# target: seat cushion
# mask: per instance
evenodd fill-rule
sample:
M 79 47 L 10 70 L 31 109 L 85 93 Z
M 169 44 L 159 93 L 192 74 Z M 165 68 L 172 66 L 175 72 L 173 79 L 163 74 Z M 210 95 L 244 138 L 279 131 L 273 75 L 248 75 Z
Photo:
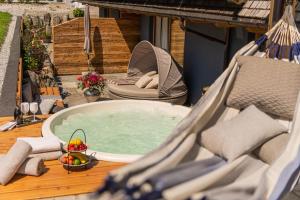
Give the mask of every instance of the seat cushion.
M 158 73 L 155 71 L 151 71 L 147 73 L 142 76 L 135 84 L 138 88 L 144 88 L 153 80 L 153 76 Z
M 123 96 L 129 97 L 146 98 L 158 98 L 159 94 L 158 89 L 150 89 L 138 88 L 137 86 L 133 85 L 121 85 L 109 84 L 107 85 L 110 92 Z
M 291 120 L 293 116 L 294 111 L 298 94 L 300 90 L 300 65 L 287 62 L 279 61 L 275 60 L 249 56 L 242 56 L 237 58 L 240 69 L 238 73 L 231 92 L 227 100 L 227 105 L 239 109 L 243 109 L 253 104 L 264 112 L 277 116 L 281 118 Z
M 279 157 L 282 153 L 286 147 L 289 140 L 289 134 L 285 133 L 283 134 L 281 134 L 273 138 L 262 145 L 254 151 L 254 154 L 258 157 L 263 161 L 269 164 L 272 164 L 275 160 L 279 158 Z
M 250 153 L 259 146 L 273 137 L 287 131 L 287 128 L 282 125 L 278 122 L 259 110 L 253 105 L 251 105 L 236 116 L 231 119 L 226 121 L 220 122 L 208 129 L 204 131 L 201 136 L 201 141 L 202 145 L 212 152 L 231 161 L 235 160 L 235 159 L 244 154 Z
M 149 89 L 157 89 L 159 84 L 159 75 L 157 75 L 159 74 L 155 75 L 151 78 L 153 78 L 151 82 L 144 88 Z

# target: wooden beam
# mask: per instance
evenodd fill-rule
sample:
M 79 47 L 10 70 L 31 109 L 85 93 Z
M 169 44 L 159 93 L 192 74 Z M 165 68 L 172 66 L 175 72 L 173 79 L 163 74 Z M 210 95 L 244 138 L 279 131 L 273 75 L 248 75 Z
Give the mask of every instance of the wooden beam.
M 248 32 L 254 33 L 257 34 L 263 34 L 267 31 L 266 28 L 251 27 L 247 27 L 246 30 Z
M 268 30 L 270 30 L 273 26 L 274 14 L 275 4 L 275 0 L 271 0 L 270 9 L 269 19 L 268 26 Z
M 22 58 L 19 58 L 18 74 L 17 88 L 16 99 L 16 105 L 19 106 L 20 106 L 20 105 L 22 102 L 22 88 L 23 72 L 23 62 Z

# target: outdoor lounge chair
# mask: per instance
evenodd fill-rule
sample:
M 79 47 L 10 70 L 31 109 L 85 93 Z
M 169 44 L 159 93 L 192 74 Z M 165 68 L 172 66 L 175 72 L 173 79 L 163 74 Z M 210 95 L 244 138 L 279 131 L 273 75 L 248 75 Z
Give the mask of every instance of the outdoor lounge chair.
M 172 59 L 171 55 L 164 50 L 160 48 L 153 46 L 150 42 L 146 41 L 142 41 L 134 48 L 128 67 L 127 80 L 132 80 L 124 83 L 124 81 L 125 80 L 121 80 L 123 83 L 119 84 L 117 80 L 115 83 L 108 83 L 108 93 L 111 99 L 127 99 L 148 100 L 152 100 L 168 102 L 176 104 L 184 104 L 186 100 L 187 96 L 187 91 L 182 75 L 182 68 Z M 151 89 L 139 88 L 133 84 L 139 79 L 138 78 L 151 71 L 157 71 L 159 75 L 159 82 L 158 89 Z
M 272 29 L 256 42 L 251 42 L 236 53 L 229 66 L 198 102 L 187 117 L 179 123 L 170 136 L 161 146 L 134 163 L 111 172 L 102 188 L 97 191 L 97 195 L 101 199 L 143 199 L 230 199 L 240 200 L 249 199 L 255 200 L 268 199 L 280 199 L 284 193 L 290 190 L 299 177 L 300 155 L 300 98 L 292 100 L 295 105 L 292 110 L 293 114 L 285 115 L 284 113 L 277 115 L 278 121 L 283 117 L 288 131 L 287 141 L 280 145 L 282 150 L 273 162 L 263 162 L 262 157 L 246 154 L 222 165 L 222 161 L 210 161 L 209 167 L 218 166 L 202 174 L 198 171 L 194 173 L 192 169 L 196 169 L 195 165 L 199 166 L 199 170 L 203 170 L 201 166 L 206 165 L 207 159 L 213 159 L 218 157 L 201 145 L 202 135 L 205 130 L 213 125 L 237 116 L 240 110 L 228 106 L 228 100 L 239 76 L 240 68 L 238 61 L 240 56 L 256 56 L 274 58 L 299 63 L 299 49 L 300 35 L 293 20 L 292 7 L 288 6 L 282 19 Z M 163 189 L 158 196 L 148 196 L 142 195 L 154 189 L 148 186 L 158 175 L 164 177 L 175 172 L 181 172 L 182 168 L 190 169 L 187 176 L 181 176 L 183 181 L 179 181 L 174 185 L 164 180 L 162 186 L 172 185 Z M 277 88 L 278 98 L 285 98 L 290 91 Z M 269 102 L 260 102 L 262 106 L 268 106 Z M 300 81 L 300 77 L 295 77 L 297 85 Z M 265 89 L 267 90 L 273 86 L 267 84 Z M 300 88 L 292 88 L 296 92 Z M 259 58 L 264 62 L 268 59 Z M 267 79 L 272 80 L 271 74 Z M 278 61 L 279 65 L 284 62 Z M 271 94 L 266 93 L 267 97 Z M 190 173 L 194 174 L 194 178 Z

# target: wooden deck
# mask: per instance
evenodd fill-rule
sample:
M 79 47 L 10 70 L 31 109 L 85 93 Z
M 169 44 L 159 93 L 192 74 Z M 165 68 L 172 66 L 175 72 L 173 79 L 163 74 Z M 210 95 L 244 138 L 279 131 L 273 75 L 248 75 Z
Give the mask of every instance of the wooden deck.
M 54 197 L 81 194 L 93 192 L 102 182 L 109 171 L 117 168 L 125 164 L 100 161 L 92 168 L 84 171 L 71 172 L 69 175 L 57 160 L 53 161 L 46 161 L 45 164 L 47 168 L 47 172 L 39 177 L 35 177 L 20 175 L 16 175 L 8 185 L 4 186 L 0 185 L 0 200 L 21 199 L 33 199 Z M 14 129 L 8 132 L 0 132 L 0 154 L 6 153 L 11 146 L 15 143 L 17 137 L 22 137 L 26 136 L 31 137 L 41 137 L 41 123 L 34 125 Z M 11 117 L 0 118 L 0 124 L 2 124 L 10 120 L 11 120 Z

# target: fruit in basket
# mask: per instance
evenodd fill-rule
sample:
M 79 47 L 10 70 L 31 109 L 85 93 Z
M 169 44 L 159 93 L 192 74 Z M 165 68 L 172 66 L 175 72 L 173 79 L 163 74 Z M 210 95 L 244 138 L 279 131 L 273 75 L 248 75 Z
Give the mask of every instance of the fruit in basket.
M 82 151 L 87 149 L 87 146 L 84 144 L 82 143 L 78 145 L 74 144 L 69 144 L 68 146 L 68 150 L 71 151 Z
M 71 155 L 67 156 L 65 156 L 60 160 L 65 164 L 69 164 L 67 163 L 72 164 L 74 160 L 74 157 Z
M 76 139 L 72 139 L 70 142 L 70 144 L 77 145 L 83 144 L 82 140 L 78 138 L 74 138 Z
M 80 165 L 81 163 L 81 161 L 77 158 L 75 158 L 73 162 L 74 165 Z
M 80 150 L 86 150 L 87 148 L 87 146 L 86 145 L 82 143 L 83 144 L 81 144 L 76 147 Z
M 73 165 L 73 160 L 69 160 L 68 163 L 69 165 Z M 67 164 L 67 163 L 66 162 L 66 164 Z
M 88 159 L 89 158 L 85 155 L 81 153 L 72 153 L 73 156 L 80 160 L 81 164 L 83 164 L 87 163 Z
M 65 164 L 68 163 L 68 158 L 64 156 L 61 161 Z

